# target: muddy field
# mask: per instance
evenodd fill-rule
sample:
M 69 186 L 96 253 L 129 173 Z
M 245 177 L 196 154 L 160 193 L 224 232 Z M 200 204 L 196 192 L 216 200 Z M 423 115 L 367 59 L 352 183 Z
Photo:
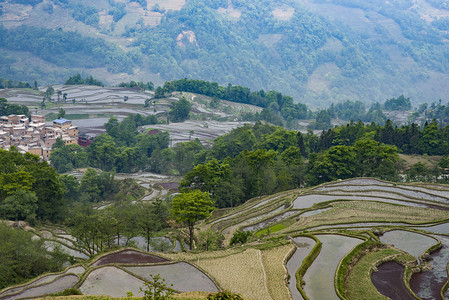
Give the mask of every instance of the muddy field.
M 103 265 L 116 263 L 125 264 L 135 264 L 150 263 L 154 263 L 167 262 L 168 260 L 158 256 L 147 253 L 131 250 L 124 250 L 126 251 L 121 251 L 109 254 L 102 257 L 92 264 L 92 266 L 99 266 Z

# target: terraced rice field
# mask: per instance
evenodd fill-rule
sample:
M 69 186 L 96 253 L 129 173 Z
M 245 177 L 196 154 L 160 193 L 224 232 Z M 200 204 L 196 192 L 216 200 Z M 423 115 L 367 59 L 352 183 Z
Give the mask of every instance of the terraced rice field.
M 382 235 L 380 238 L 381 241 L 386 244 L 391 244 L 395 247 L 405 251 L 413 256 L 418 260 L 420 255 L 421 255 L 429 248 L 433 245 L 437 243 L 437 240 L 428 236 L 408 231 L 394 230 L 393 231 L 389 231 Z
M 79 289 L 84 295 L 107 295 L 113 297 L 125 297 L 127 291 L 131 291 L 133 294 L 138 295 L 140 287 L 143 287 L 144 281 L 116 267 L 109 266 L 105 267 L 99 268 L 90 272 Z
M 76 286 L 87 295 L 102 294 L 123 298 L 129 290 L 137 296 L 144 279 L 151 279 L 150 274 L 159 274 L 179 292 L 200 290 L 210 292 L 225 289 L 239 293 L 247 299 L 339 299 L 339 295 L 350 300 L 381 299 L 392 290 L 408 297 L 413 293 L 424 299 L 437 299 L 440 294 L 449 294 L 443 288 L 448 282 L 447 268 L 449 260 L 449 186 L 397 184 L 369 178 L 360 178 L 322 185 L 316 188 L 290 191 L 285 193 L 253 199 L 239 207 L 231 209 L 198 225 L 200 231 L 210 229 L 224 235 L 226 247 L 236 230 L 252 231 L 253 235 L 248 243 L 216 251 L 199 251 L 173 252 L 181 249 L 178 241 L 173 250 L 166 253 L 156 254 L 128 249 L 107 254 L 99 257 L 88 265 L 76 266 L 59 274 L 50 274 L 26 285 L 0 291 L 0 299 L 12 299 L 26 295 L 33 297 L 67 286 Z M 64 231 L 44 230 L 39 233 L 44 239 L 69 246 L 77 245 L 72 237 Z M 442 249 L 437 249 L 437 238 L 442 242 Z M 422 253 L 429 252 L 433 261 L 427 261 L 429 255 Z M 422 269 L 427 271 L 412 274 Z M 400 263 L 392 262 L 394 258 Z M 266 228 L 277 228 L 271 231 Z
M 322 243 L 322 248 L 320 253 L 306 273 L 304 277 L 305 284 L 304 288 L 305 294 L 312 299 L 340 299 L 335 292 L 334 281 L 334 275 L 337 269 L 338 264 L 343 257 L 357 245 L 361 243 L 361 240 L 344 236 L 334 235 L 319 235 L 318 238 Z
M 438 243 L 433 234 L 449 234 L 449 187 L 440 185 L 410 184 L 398 184 L 370 178 L 359 178 L 326 184 L 315 188 L 290 192 L 290 208 L 286 203 L 283 211 L 274 205 L 275 199 L 266 199 L 257 204 L 248 205 L 209 221 L 213 228 L 226 236 L 228 240 L 237 229 L 264 233 L 257 238 L 284 238 L 288 235 L 302 234 L 306 229 L 309 234 L 320 233 L 314 236 L 323 241 L 321 250 L 305 272 L 303 279 L 305 283 L 303 290 L 304 294 L 311 299 L 337 299 L 334 274 L 339 263 L 345 256 L 350 254 L 353 248 L 363 242 L 362 237 L 371 243 L 392 244 L 405 253 L 409 253 L 409 259 L 415 259 L 415 265 L 424 264 L 418 259 L 426 250 Z M 292 299 L 304 299 L 296 287 L 296 281 L 293 275 L 313 247 L 309 245 L 303 253 L 296 251 L 286 265 L 291 280 L 287 283 Z M 439 276 L 440 288 L 448 279 L 446 267 L 449 261 L 445 255 L 435 256 L 443 266 L 434 276 Z M 425 290 L 423 282 L 430 279 L 414 279 L 413 284 L 417 294 L 425 295 L 431 293 Z M 265 229 L 276 224 L 282 224 L 283 229 L 270 233 Z M 404 230 L 405 228 L 423 230 L 432 234 L 426 235 Z M 370 299 L 368 295 L 357 294 L 349 299 Z M 376 291 L 376 286 L 367 279 L 368 286 Z M 373 232 L 381 232 L 380 239 L 375 238 Z M 320 275 L 320 270 L 328 270 Z M 399 287 L 408 290 L 409 286 Z M 413 269 L 410 265 L 407 272 Z M 365 250 L 361 255 L 367 255 Z M 347 236 L 336 235 L 343 233 Z M 266 209 L 257 209 L 262 206 Z
M 315 240 L 305 237 L 297 237 L 292 239 L 293 242 L 296 249 L 294 253 L 288 261 L 286 265 L 290 278 L 288 282 L 288 286 L 293 299 L 303 299 L 303 298 L 297 288 L 296 272 L 301 266 L 306 256 L 309 255 L 310 251 L 315 244 Z
M 137 275 L 147 280 L 151 280 L 150 274 L 159 274 L 163 278 L 168 285 L 173 285 L 172 288 L 178 291 L 184 292 L 197 291 L 217 292 L 218 290 L 214 282 L 205 274 L 190 264 L 183 262 L 178 263 L 147 266 L 127 267 L 126 269 L 132 273 Z

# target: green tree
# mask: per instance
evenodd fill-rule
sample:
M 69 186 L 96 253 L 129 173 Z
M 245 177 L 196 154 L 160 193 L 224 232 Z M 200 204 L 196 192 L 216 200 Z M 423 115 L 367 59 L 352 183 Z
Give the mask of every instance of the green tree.
M 345 179 L 354 177 L 356 170 L 356 154 L 353 146 L 334 146 L 319 156 L 318 158 L 309 160 L 309 164 L 313 164 L 308 174 L 308 183 L 311 185 L 332 181 L 339 179 Z
M 139 227 L 145 238 L 148 252 L 150 249 L 150 242 L 153 236 L 153 233 L 161 229 L 165 224 L 165 220 L 159 218 L 157 211 L 157 206 L 161 204 L 161 200 L 156 200 L 157 204 L 149 203 L 146 201 L 138 204 L 138 209 L 136 212 L 137 226 Z
M 62 108 L 60 108 L 58 113 L 57 115 L 57 119 L 59 119 L 64 118 L 64 117 L 66 113 L 64 109 Z
M 426 123 L 422 131 L 421 137 L 418 143 L 418 148 L 423 154 L 434 155 L 441 153 L 441 147 L 442 143 L 440 130 L 439 130 L 437 121 L 434 118 L 430 123 Z
M 216 233 L 211 229 L 210 228 L 206 230 L 199 232 L 198 237 L 198 242 L 199 240 L 198 247 L 201 249 L 207 251 L 215 250 L 221 247 L 221 243 L 223 242 L 224 238 L 223 236 Z
M 189 113 L 192 105 L 191 104 L 185 97 L 181 97 L 181 99 L 176 102 L 172 104 L 170 114 L 172 123 L 173 122 L 183 122 L 189 118 Z
M 315 124 L 315 129 L 323 130 L 327 129 L 331 127 L 331 118 L 327 110 L 323 110 L 319 111 L 316 117 Z
M 51 163 L 59 173 L 69 172 L 75 168 L 82 168 L 88 166 L 88 155 L 83 147 L 76 144 L 65 145 L 63 141 L 58 138 L 58 140 L 53 146 L 53 150 L 50 155 L 50 159 Z M 62 145 L 60 146 L 58 145 L 58 141 L 62 141 Z
M 49 98 L 53 95 L 55 91 L 53 87 L 51 85 L 49 86 L 48 86 L 46 91 L 45 94 L 47 98 Z
M 381 145 L 376 141 L 372 140 L 360 140 L 355 143 L 355 146 L 357 166 L 356 175 L 359 176 L 375 177 L 385 179 L 394 180 L 397 174 L 397 168 L 396 164 L 399 159 L 397 152 L 397 148 L 395 146 Z
M 64 197 L 73 201 L 77 201 L 79 198 L 79 191 L 80 185 L 78 181 L 75 176 L 71 175 L 61 175 L 60 178 L 61 183 L 64 185 L 65 189 L 65 193 Z
M 251 231 L 243 231 L 237 230 L 233 235 L 231 238 L 230 243 L 230 245 L 241 244 L 242 244 L 246 243 L 251 236 L 252 235 Z
M 88 154 L 89 164 L 93 167 L 98 167 L 106 171 L 115 170 L 115 165 L 119 151 L 115 142 L 113 138 L 108 134 L 102 134 L 98 136 L 86 150 Z
M 67 261 L 67 256 L 57 250 L 51 253 L 46 250 L 43 239 L 32 239 L 33 234 L 19 229 L 9 227 L 0 222 L 0 253 L 1 258 L 0 263 L 0 290 L 10 285 L 18 284 L 47 272 L 55 272 L 61 270 L 64 262 Z
M 193 249 L 194 226 L 198 221 L 206 218 L 210 216 L 210 212 L 214 209 L 213 205 L 213 201 L 211 201 L 208 192 L 202 192 L 199 190 L 191 190 L 183 192 L 175 196 L 171 203 L 172 208 L 171 212 L 176 221 L 184 223 L 188 227 L 189 231 L 189 243 L 190 249 Z
M 32 192 L 23 190 L 17 190 L 9 196 L 4 199 L 0 204 L 0 217 L 5 219 L 14 220 L 21 220 L 31 222 L 35 220 L 36 216 L 36 212 L 38 207 L 37 202 L 37 198 Z
M 101 199 L 101 191 L 99 187 L 99 181 L 97 172 L 93 169 L 92 168 L 88 168 L 82 178 L 81 181 L 80 189 L 79 190 L 81 194 L 81 198 L 83 201 L 92 202 L 99 202 Z

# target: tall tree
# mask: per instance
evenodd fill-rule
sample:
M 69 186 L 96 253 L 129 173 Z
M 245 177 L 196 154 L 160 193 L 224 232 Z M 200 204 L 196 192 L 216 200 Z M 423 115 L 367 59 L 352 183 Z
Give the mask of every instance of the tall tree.
M 175 219 L 179 222 L 183 223 L 188 226 L 189 232 L 189 241 L 190 249 L 193 249 L 194 226 L 198 221 L 206 218 L 210 216 L 211 211 L 214 209 L 213 205 L 213 201 L 211 201 L 208 192 L 202 192 L 199 190 L 192 190 L 188 191 L 182 192 L 176 196 L 171 203 L 172 209 L 172 214 Z

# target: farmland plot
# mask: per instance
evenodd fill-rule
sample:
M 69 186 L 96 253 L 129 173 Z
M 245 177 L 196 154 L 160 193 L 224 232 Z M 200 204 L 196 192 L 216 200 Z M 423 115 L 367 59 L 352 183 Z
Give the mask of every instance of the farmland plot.
M 136 274 L 145 279 L 151 281 L 150 274 L 158 274 L 165 279 L 165 283 L 169 285 L 173 284 L 172 288 L 181 292 L 200 291 L 217 292 L 218 290 L 213 281 L 201 271 L 189 264 L 184 262 L 181 262 L 173 264 L 168 264 L 149 266 L 127 267 L 126 269 L 135 274 Z
M 336 235 L 319 235 L 318 238 L 322 243 L 322 248 L 320 253 L 307 271 L 304 277 L 305 284 L 304 289 L 307 296 L 312 299 L 339 299 L 335 291 L 334 282 L 334 275 L 340 260 L 358 244 L 362 242 L 361 240 L 349 237 Z
M 90 272 L 80 287 L 81 292 L 86 295 L 107 295 L 113 297 L 125 297 L 128 290 L 131 291 L 134 295 L 138 295 L 140 287 L 144 287 L 144 282 L 136 277 L 131 275 L 124 271 L 118 268 L 110 266 L 105 267 L 101 267 Z
M 401 230 L 393 230 L 387 232 L 379 238 L 384 244 L 392 244 L 397 248 L 407 252 L 413 256 L 418 259 L 420 255 L 424 253 L 425 250 L 429 248 L 433 245 L 437 243 L 437 240 L 427 236 L 413 232 Z
M 262 261 L 261 250 L 249 249 L 243 252 L 225 257 L 213 259 L 200 259 L 196 264 L 216 279 L 224 289 L 239 293 L 243 296 L 250 299 L 272 299 L 269 292 L 266 279 L 267 278 Z

